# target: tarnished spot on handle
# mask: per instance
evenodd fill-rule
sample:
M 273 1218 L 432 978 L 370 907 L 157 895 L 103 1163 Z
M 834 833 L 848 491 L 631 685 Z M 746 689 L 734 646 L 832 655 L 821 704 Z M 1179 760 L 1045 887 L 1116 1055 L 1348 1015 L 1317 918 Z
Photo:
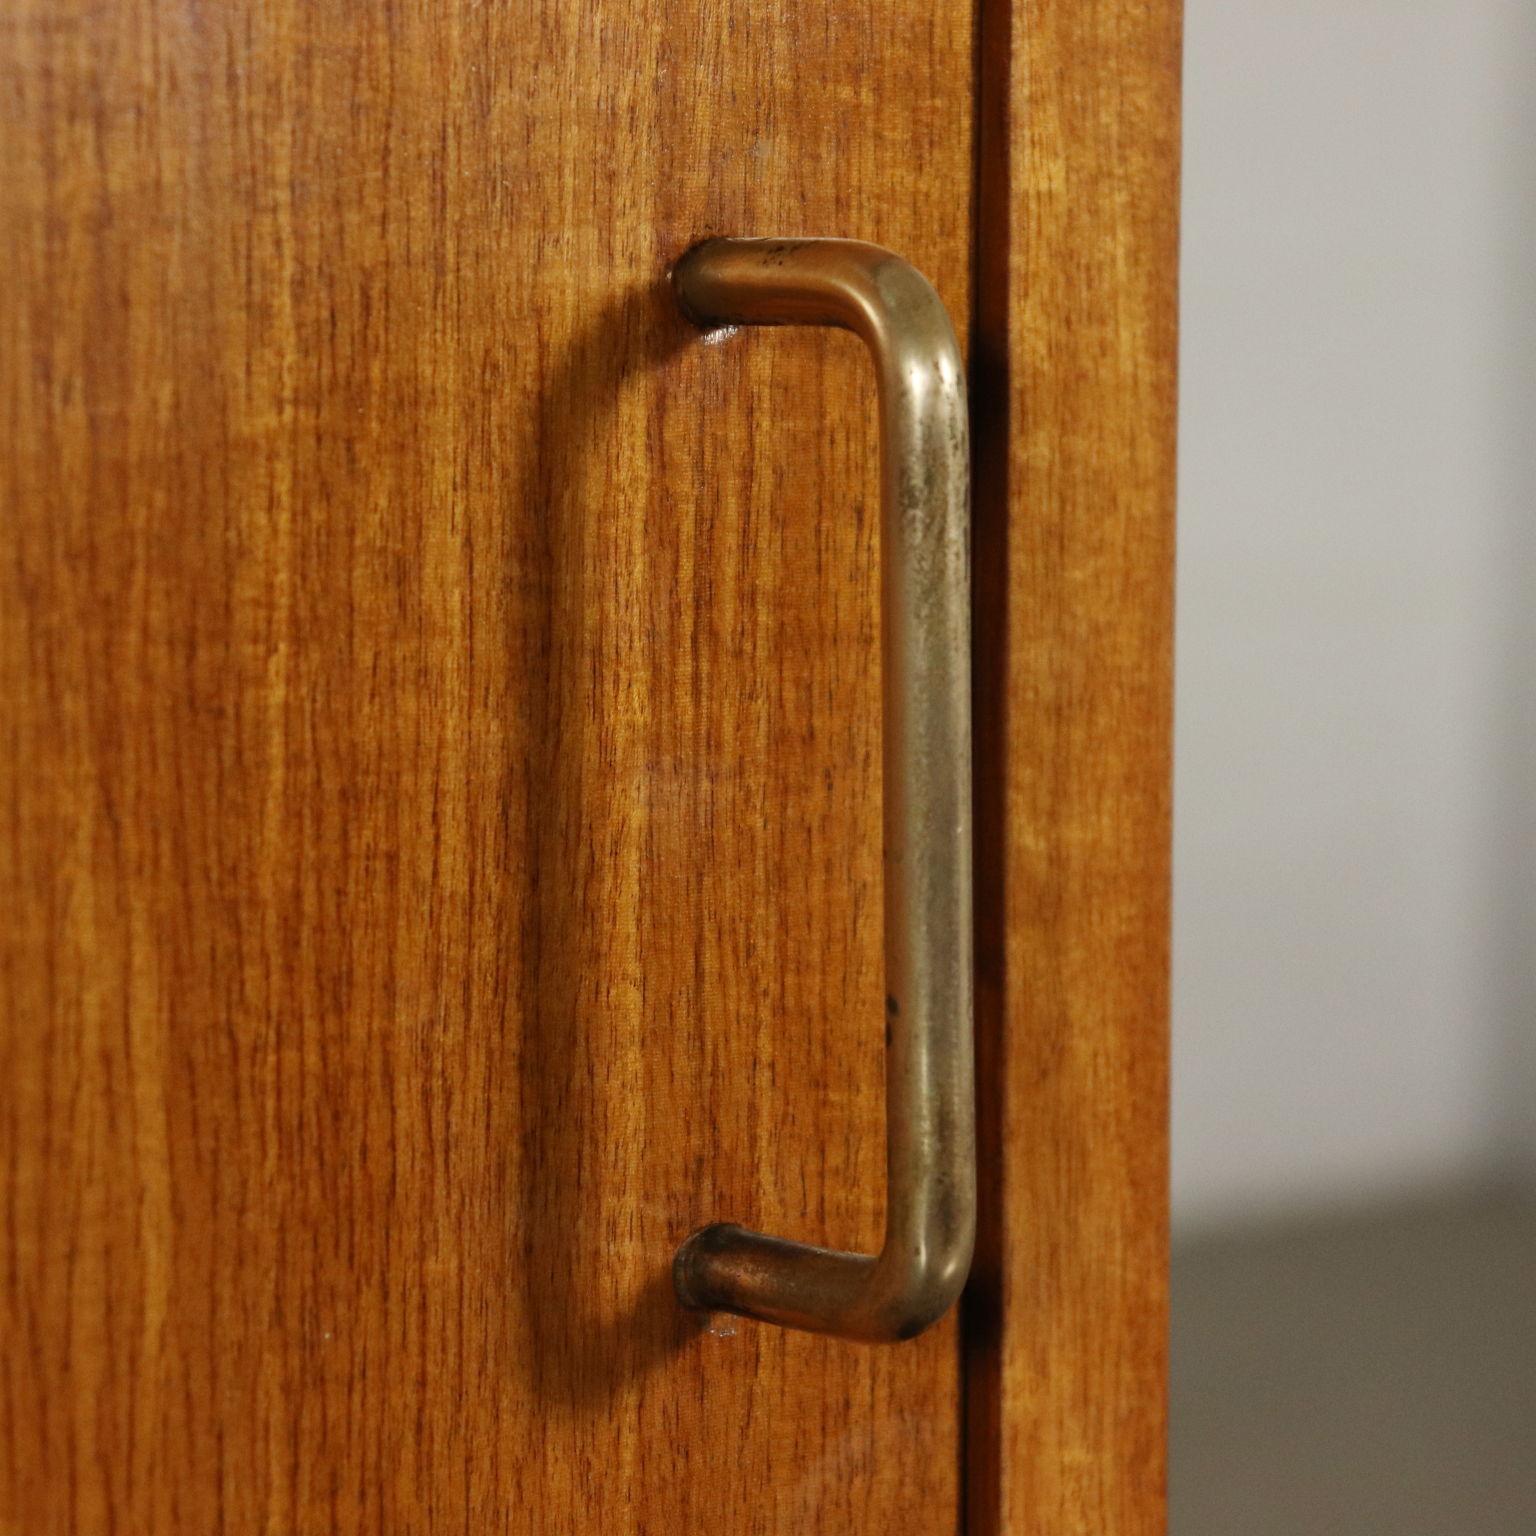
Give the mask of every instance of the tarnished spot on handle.
M 949 317 L 930 283 L 904 260 L 876 246 L 844 240 L 717 239 L 695 246 L 680 259 L 672 277 L 680 307 L 699 326 L 782 324 L 833 325 L 853 330 L 866 342 L 875 366 L 880 407 L 882 458 L 881 560 L 888 1206 L 883 1247 L 876 1257 L 828 1250 L 723 1224 L 708 1226 L 683 1242 L 673 1265 L 680 1302 L 857 1340 L 898 1340 L 913 1336 L 941 1316 L 956 1299 L 970 1270 L 975 1228 L 967 401 L 962 361 Z

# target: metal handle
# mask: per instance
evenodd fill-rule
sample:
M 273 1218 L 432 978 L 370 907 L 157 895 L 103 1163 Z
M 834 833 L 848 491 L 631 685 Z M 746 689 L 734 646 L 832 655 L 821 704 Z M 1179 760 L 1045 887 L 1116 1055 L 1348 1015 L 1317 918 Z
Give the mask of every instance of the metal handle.
M 882 448 L 881 546 L 888 1209 L 883 1247 L 877 1257 L 832 1251 L 719 1223 L 692 1234 L 676 1253 L 673 1278 L 682 1303 L 853 1339 L 896 1340 L 914 1336 L 944 1313 L 963 1287 L 973 1253 L 975 1222 L 967 402 L 963 368 L 953 329 L 935 289 L 910 264 L 877 246 L 842 240 L 716 239 L 688 250 L 673 273 L 683 312 L 698 325 L 809 324 L 849 328 L 866 341 L 878 375 Z

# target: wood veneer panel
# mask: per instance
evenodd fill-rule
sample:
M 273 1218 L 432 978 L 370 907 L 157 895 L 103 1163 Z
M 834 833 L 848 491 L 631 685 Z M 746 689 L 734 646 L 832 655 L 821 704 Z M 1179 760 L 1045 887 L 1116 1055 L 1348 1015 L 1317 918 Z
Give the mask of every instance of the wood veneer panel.
M 973 357 L 977 468 L 975 508 L 979 1077 L 982 1093 L 982 1238 L 967 1311 L 968 1522 L 972 1536 L 1146 1536 L 1163 1529 L 1166 1392 L 1167 1012 L 1179 4 L 1177 0 L 987 1 L 982 20 L 977 305 Z
M 871 375 L 853 339 L 808 331 L 743 334 L 705 345 L 674 317 L 659 275 L 706 232 L 836 234 L 888 243 L 929 273 L 959 320 L 969 311 L 974 46 L 969 3 L 299 5 L 295 0 L 23 0 L 0 21 L 0 421 L 0 1339 L 0 1528 L 36 1535 L 496 1531 L 945 1532 L 957 1519 L 959 1381 L 954 1323 L 899 1349 L 873 1349 L 752 1326 L 704 1333 L 673 1306 L 666 1266 L 687 1231 L 720 1216 L 808 1239 L 874 1247 L 883 1205 L 876 449 Z

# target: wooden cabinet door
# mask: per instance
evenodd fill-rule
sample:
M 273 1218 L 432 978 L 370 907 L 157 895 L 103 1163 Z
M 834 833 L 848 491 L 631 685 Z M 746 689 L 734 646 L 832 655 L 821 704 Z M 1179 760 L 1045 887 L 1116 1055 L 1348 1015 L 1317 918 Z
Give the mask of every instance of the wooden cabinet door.
M 1134 216 L 1138 196 L 1166 211 L 1174 155 L 1166 136 L 1144 152 L 1151 183 L 1115 157 L 1173 122 L 1172 7 L 1092 0 L 1069 25 L 1043 3 L 963 0 L 372 4 L 259 0 L 19 0 L 0 27 L 0 1084 L 0 1532 L 96 1536 L 595 1531 L 813 1533 L 1071 1530 L 1098 1509 L 1145 1533 L 1160 1517 L 1160 1040 L 1167 495 L 1171 240 Z M 978 632 L 1011 660 L 978 663 L 980 895 L 1014 893 L 981 927 L 986 1196 L 981 1301 L 969 1314 L 969 1407 L 956 1317 L 899 1346 L 867 1346 L 682 1313 L 667 1275 L 679 1239 L 714 1218 L 870 1252 L 884 1211 L 877 452 L 870 367 L 851 336 L 807 329 L 702 337 L 677 317 L 664 274 L 687 245 L 711 233 L 840 235 L 893 247 L 932 279 L 966 343 L 982 271 L 978 475 Z M 1115 932 L 1134 934 L 1132 979 L 1102 991 L 1115 933 L 1093 929 L 1094 890 L 1113 887 Z M 1142 735 L 1100 757 L 1127 687 Z M 1058 941 L 1069 957 L 1042 996 L 1024 974 Z M 1072 425 L 1119 399 L 1098 436 Z M 1089 1331 L 1107 1297 L 1109 1343 Z
M 961 1458 L 955 1322 L 901 1349 L 860 1347 L 764 1327 L 702 1328 L 670 1295 L 669 1256 L 688 1231 L 718 1217 L 844 1246 L 878 1248 L 884 1193 L 876 440 L 870 365 L 852 337 L 808 330 L 744 333 L 708 346 L 678 317 L 664 278 L 674 257 L 709 232 L 845 234 L 895 247 L 931 277 L 962 327 L 969 312 L 973 26 L 969 0 L 851 9 L 810 3 L 355 6 L 221 0 L 100 7 L 40 0 L 4 22 L 7 436 L 3 624 L 8 1238 L 5 1530 L 106 1533 L 953 1529 Z

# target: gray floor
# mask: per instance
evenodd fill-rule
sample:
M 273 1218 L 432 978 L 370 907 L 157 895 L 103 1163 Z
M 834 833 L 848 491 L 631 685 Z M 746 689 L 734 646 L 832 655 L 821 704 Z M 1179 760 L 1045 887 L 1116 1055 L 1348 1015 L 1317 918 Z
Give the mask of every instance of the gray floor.
M 1172 1399 L 1170 1474 L 1172 1536 L 1536 1536 L 1536 1201 L 1491 1197 L 1210 1236 L 1176 1246 L 1173 1276 Z

